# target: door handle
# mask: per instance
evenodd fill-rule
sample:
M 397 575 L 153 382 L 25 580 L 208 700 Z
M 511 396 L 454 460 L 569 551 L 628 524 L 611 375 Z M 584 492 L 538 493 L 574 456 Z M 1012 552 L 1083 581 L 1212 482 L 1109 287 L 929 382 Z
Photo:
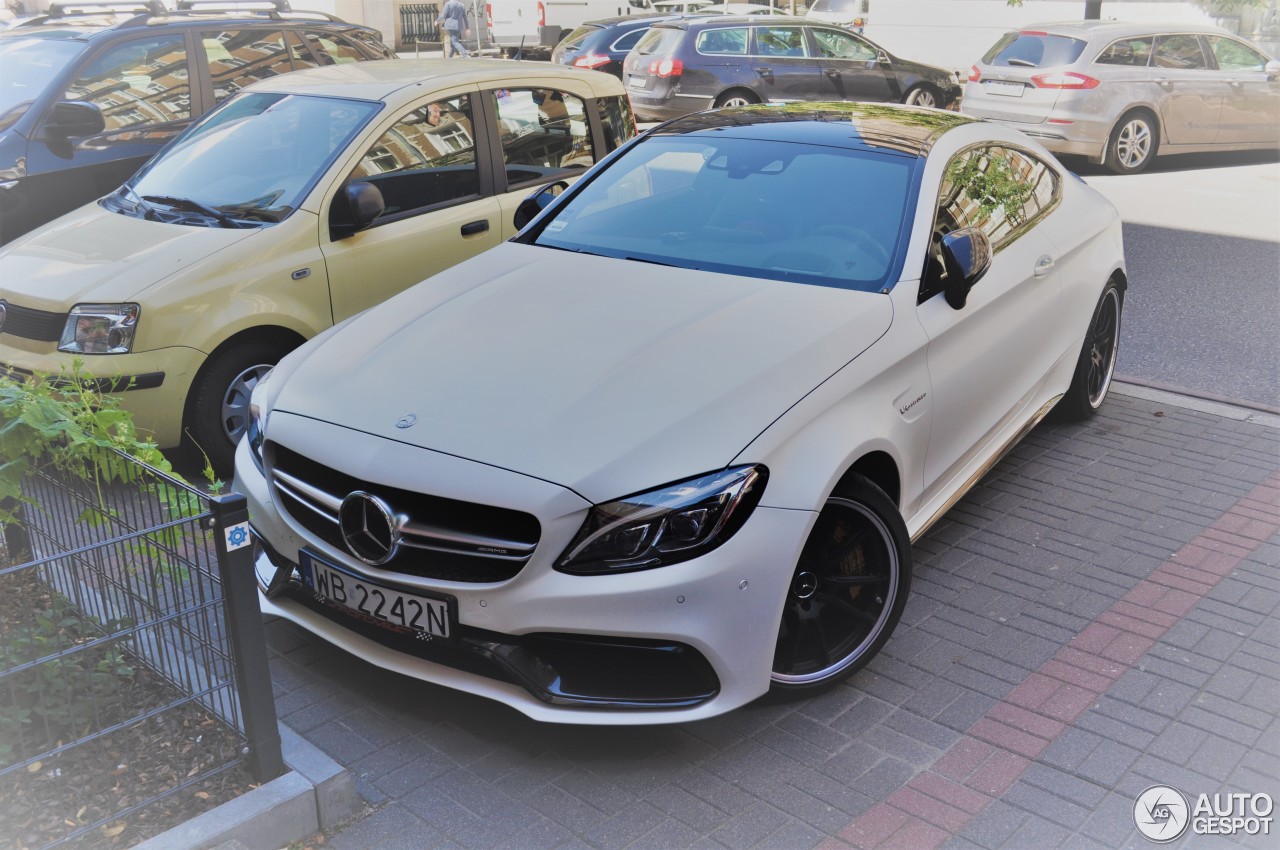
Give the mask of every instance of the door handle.
M 1163 77 L 1155 77 L 1155 82 L 1162 87 L 1167 89 L 1173 87 L 1173 81 Z
M 1055 259 L 1045 254 L 1037 260 L 1034 267 L 1033 271 L 1035 278 L 1042 278 L 1049 274 L 1055 264 Z
M 768 67 L 762 67 L 754 69 L 757 74 L 762 77 L 767 79 L 772 78 L 773 74 L 772 68 Z
M 829 77 L 835 79 L 840 77 L 841 75 L 839 71 L 834 69 L 825 69 L 824 74 Z
M 488 220 L 481 220 L 462 225 L 460 231 L 463 237 L 471 236 L 489 231 L 489 224 Z

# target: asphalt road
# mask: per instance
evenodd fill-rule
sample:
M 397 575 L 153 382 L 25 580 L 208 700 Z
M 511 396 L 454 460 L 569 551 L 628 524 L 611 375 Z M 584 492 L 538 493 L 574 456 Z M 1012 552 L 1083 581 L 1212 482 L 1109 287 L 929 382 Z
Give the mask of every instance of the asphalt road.
M 1276 408 L 1280 406 L 1280 157 L 1269 154 L 1183 155 L 1159 159 L 1147 173 L 1120 178 L 1081 161 L 1066 162 L 1115 203 L 1122 215 L 1130 285 L 1125 306 L 1118 374 L 1170 388 Z

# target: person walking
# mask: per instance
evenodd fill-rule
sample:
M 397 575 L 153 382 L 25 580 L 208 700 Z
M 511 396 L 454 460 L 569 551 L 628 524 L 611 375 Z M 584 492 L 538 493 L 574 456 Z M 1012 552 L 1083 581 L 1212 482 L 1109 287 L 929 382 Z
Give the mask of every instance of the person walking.
M 460 56 L 467 58 L 469 54 L 463 43 L 462 39 L 470 33 L 466 7 L 461 0 L 447 0 L 440 15 L 440 25 L 447 38 L 442 39 L 445 57 L 450 58 Z

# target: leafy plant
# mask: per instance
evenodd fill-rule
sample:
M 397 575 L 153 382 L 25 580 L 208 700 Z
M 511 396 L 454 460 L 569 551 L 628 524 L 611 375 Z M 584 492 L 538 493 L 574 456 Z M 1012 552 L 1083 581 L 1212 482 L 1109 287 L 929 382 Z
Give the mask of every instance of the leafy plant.
M 139 435 L 128 412 L 121 408 L 118 395 L 101 390 L 97 380 L 85 374 L 80 360 L 71 367 L 56 376 L 36 376 L 24 382 L 0 376 L 0 484 L 0 524 L 13 522 L 20 505 L 29 502 L 23 495 L 22 480 L 32 470 L 46 464 L 87 482 L 97 491 L 97 506 L 80 517 L 90 523 L 101 523 L 111 513 L 102 490 L 109 483 L 138 481 L 144 470 L 126 458 L 143 462 L 170 476 L 180 478 L 152 439 Z M 176 488 L 151 488 L 173 517 L 192 516 L 200 510 L 198 495 Z
M 979 208 L 975 221 L 984 222 L 991 218 L 998 210 L 1002 210 L 1005 218 L 1015 225 L 1021 223 L 1026 203 L 1034 193 L 1034 186 L 1018 176 L 1006 160 L 997 156 L 969 156 L 956 159 L 949 168 L 948 177 L 953 184 L 963 190 L 968 197 L 978 202 Z

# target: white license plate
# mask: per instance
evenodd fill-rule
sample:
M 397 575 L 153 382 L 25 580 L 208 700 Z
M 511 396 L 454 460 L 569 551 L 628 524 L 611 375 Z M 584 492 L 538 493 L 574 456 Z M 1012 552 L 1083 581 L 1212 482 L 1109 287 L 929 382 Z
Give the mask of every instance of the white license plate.
M 1025 85 L 1021 83 L 1016 83 L 1001 81 L 986 81 L 984 84 L 986 92 L 992 95 L 1018 97 L 1022 97 L 1025 90 Z
M 417 632 L 429 637 L 452 638 L 454 619 L 449 599 L 401 591 L 336 568 L 303 551 L 300 555 L 300 570 L 305 585 L 321 600 L 345 609 L 365 620 L 399 631 Z
M 628 80 L 627 87 L 635 89 L 644 89 L 647 84 L 647 77 L 630 76 Z

